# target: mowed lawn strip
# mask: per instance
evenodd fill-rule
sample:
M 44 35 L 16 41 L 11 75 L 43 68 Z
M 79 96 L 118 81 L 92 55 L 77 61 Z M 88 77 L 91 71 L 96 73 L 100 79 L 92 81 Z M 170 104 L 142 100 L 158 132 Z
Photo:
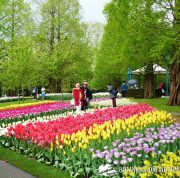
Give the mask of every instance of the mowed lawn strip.
M 8 149 L 1 146 L 0 147 L 0 160 L 8 161 L 11 164 L 39 178 L 70 178 L 70 176 L 67 172 L 63 171 L 60 170 L 60 169 L 52 167 L 53 166 L 48 166 L 42 163 L 37 162 L 36 160 L 32 160 L 26 157 L 25 157 L 19 153 Z
M 159 110 L 165 110 L 172 113 L 180 113 L 180 106 L 168 106 L 167 104 L 168 102 L 168 98 L 154 98 L 152 99 L 131 99 L 134 101 L 140 103 L 146 103 L 158 109 Z

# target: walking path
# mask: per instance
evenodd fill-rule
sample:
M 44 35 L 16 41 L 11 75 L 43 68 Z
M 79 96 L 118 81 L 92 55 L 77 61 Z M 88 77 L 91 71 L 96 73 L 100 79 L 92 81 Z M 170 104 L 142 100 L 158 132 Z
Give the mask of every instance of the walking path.
M 5 161 L 1 161 L 0 159 L 0 178 L 37 178 L 16 167 L 12 165 Z

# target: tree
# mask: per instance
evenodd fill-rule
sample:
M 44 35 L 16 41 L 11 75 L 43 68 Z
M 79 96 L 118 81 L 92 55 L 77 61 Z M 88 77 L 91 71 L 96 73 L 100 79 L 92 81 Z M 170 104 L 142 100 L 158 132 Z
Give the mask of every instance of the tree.
M 82 65 L 78 65 L 83 63 L 82 58 L 84 61 L 84 63 L 89 63 L 87 55 L 83 56 L 84 53 L 86 53 L 88 47 L 86 42 L 83 24 L 80 23 L 79 10 L 79 2 L 75 0 L 49 0 L 41 6 L 42 12 L 41 11 L 42 17 L 42 21 L 40 27 L 40 31 L 39 36 L 43 38 L 41 45 L 47 50 L 46 54 L 47 54 L 49 61 L 49 66 L 51 66 L 49 70 L 50 76 L 49 80 L 50 86 L 52 92 L 61 91 L 64 81 L 68 81 L 72 82 L 72 78 L 78 78 L 73 76 L 79 74 L 78 79 L 81 79 L 81 76 L 84 75 L 84 80 L 86 77 L 86 71 L 82 74 L 79 72 Z M 89 65 L 87 64 L 86 68 L 89 73 Z
M 2 82 L 4 87 L 8 89 L 12 89 L 15 88 L 20 89 L 29 86 L 31 86 L 33 81 L 30 79 L 34 78 L 35 73 L 34 72 L 35 62 L 33 52 L 32 44 L 33 44 L 31 39 L 27 39 L 27 37 L 22 37 L 17 40 L 17 38 L 15 42 L 16 45 L 9 51 L 8 55 L 10 59 L 11 60 L 5 60 L 2 66 L 3 66 L 3 72 L 1 76 Z
M 93 81 L 95 86 L 100 89 L 106 89 L 106 85 L 111 82 L 115 87 L 119 87 L 120 85 L 121 80 L 123 80 L 126 76 L 126 70 L 129 56 L 127 53 L 129 48 L 126 48 L 127 42 L 128 41 L 124 38 L 127 36 L 128 18 L 127 12 L 128 10 L 128 3 L 125 1 L 113 1 L 107 5 L 104 11 L 106 15 L 107 19 L 107 24 L 104 29 L 104 33 L 103 38 L 101 43 L 96 65 L 95 68 L 94 80 Z
M 86 34 L 89 45 L 89 52 L 91 53 L 90 57 L 91 55 L 91 62 L 92 70 L 94 73 L 94 69 L 96 64 L 98 53 L 100 49 L 100 46 L 103 35 L 104 30 L 104 26 L 103 24 L 98 22 L 93 22 L 95 23 L 87 23 L 86 26 Z
M 94 80 L 101 86 L 108 82 L 112 82 L 116 83 L 116 76 L 120 76 L 118 80 L 122 79 L 125 75 L 128 67 L 136 67 L 146 66 L 144 78 L 144 95 L 147 99 L 153 97 L 154 90 L 154 86 L 153 63 L 160 63 L 165 65 L 165 58 L 170 55 L 175 57 L 171 57 L 173 61 L 171 65 L 171 73 L 172 77 L 171 86 L 171 95 L 174 96 L 174 103 L 179 103 L 179 80 L 177 80 L 179 74 L 177 71 L 179 68 L 179 53 L 177 49 L 179 49 L 178 36 L 178 15 L 177 2 L 168 0 L 167 1 L 149 0 L 135 0 L 131 1 L 119 0 L 114 0 L 106 6 L 105 11 L 107 18 L 107 23 L 101 46 L 100 53 L 95 70 L 95 76 Z M 168 13 L 172 13 L 174 17 L 173 23 L 168 20 Z M 112 67 L 118 65 L 120 69 L 116 71 L 117 67 Z M 100 85 L 101 78 L 103 81 Z
M 164 17 L 163 15 L 162 19 L 164 22 L 164 28 L 158 30 L 161 32 L 159 38 L 156 42 L 153 51 L 154 55 L 158 56 L 156 55 L 162 56 L 163 60 L 167 62 L 169 64 L 170 68 L 170 97 L 168 103 L 168 105 L 180 105 L 180 57 L 179 59 L 180 53 L 180 38 L 179 33 L 180 35 L 179 27 L 180 13 L 179 14 L 180 8 L 180 2 L 176 0 L 172 1 L 173 0 L 165 0 L 163 1 L 157 0 L 155 1 L 159 8 L 161 8 L 164 12 Z M 168 59 L 168 61 L 165 60 Z
M 23 48 L 24 43 L 26 43 L 25 39 L 28 32 L 27 32 L 30 28 L 32 26 L 30 14 L 30 8 L 28 4 L 24 3 L 24 1 L 22 0 L 8 0 L 10 1 L 5 1 L 0 4 L 1 11 L 0 12 L 0 26 L 1 30 L 0 34 L 1 42 L 0 48 L 1 47 L 0 51 L 1 67 L 2 74 L 0 78 L 2 85 L 8 89 L 13 88 L 19 88 L 23 86 L 24 84 L 22 77 L 22 75 L 18 75 L 17 70 L 17 68 L 19 72 L 21 70 L 23 66 L 18 66 L 26 56 L 28 52 L 27 49 Z M 25 70 L 23 74 L 26 74 Z M 21 44 L 22 40 L 23 38 L 23 44 L 22 42 Z

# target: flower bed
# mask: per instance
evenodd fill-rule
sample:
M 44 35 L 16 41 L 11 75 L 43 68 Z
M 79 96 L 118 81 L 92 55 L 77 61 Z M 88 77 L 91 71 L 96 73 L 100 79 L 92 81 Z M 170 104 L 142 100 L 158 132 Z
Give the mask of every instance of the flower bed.
M 33 115 L 25 116 L 18 118 L 6 119 L 0 120 L 0 136 L 5 134 L 6 133 L 8 128 L 12 126 L 17 126 L 15 125 L 21 124 L 26 125 L 27 123 L 42 122 L 47 122 L 47 121 L 59 119 L 59 117 L 65 117 L 70 115 L 74 115 L 76 114 L 74 109 L 64 109 L 60 110 L 54 111 L 42 113 L 39 115 Z
M 161 157 L 160 161 L 159 161 L 156 156 L 156 159 L 151 161 L 147 160 L 143 161 L 144 165 L 143 167 L 136 167 L 136 171 L 135 171 L 131 169 L 124 171 L 125 178 L 126 177 L 131 177 L 129 176 L 140 177 L 157 177 L 161 178 L 168 177 L 168 178 L 172 177 L 180 177 L 180 159 L 179 152 L 171 152 L 167 151 L 166 154 L 162 154 Z M 160 150 L 159 152 L 161 152 Z
M 22 122 L 33 119 L 36 120 L 37 117 L 48 116 L 52 114 L 58 115 L 64 113 L 67 115 L 67 112 L 72 111 L 75 109 L 69 105 L 70 109 L 69 108 L 67 109 L 62 107 L 60 108 L 56 108 L 59 110 L 52 110 L 52 105 L 55 106 L 59 105 L 60 103 L 53 101 L 40 101 L 42 102 L 35 103 L 31 103 L 23 104 L 13 105 L 2 107 L 0 108 L 1 114 L 0 112 L 0 117 L 8 117 L 8 118 L 1 118 L 0 121 L 0 127 L 2 127 L 4 128 L 10 125 L 10 124 L 14 124 L 17 122 Z M 111 107 L 111 99 L 107 98 L 98 98 L 91 100 L 91 107 L 92 109 L 101 108 Z M 117 99 L 117 105 L 120 106 L 131 104 L 134 104 L 128 99 Z M 45 112 L 38 113 L 39 108 L 42 108 L 43 110 Z M 46 109 L 46 107 L 50 107 L 50 111 Z M 85 112 L 91 112 L 91 109 L 88 109 L 90 110 Z M 33 109 L 33 113 L 31 112 Z M 7 116 L 11 116 L 13 117 L 9 117 Z M 67 101 L 66 105 L 68 103 Z M 44 110 L 43 107 L 44 107 L 45 107 Z M 62 111 L 62 112 L 60 111 L 61 109 Z M 8 113 L 8 115 L 5 114 Z
M 171 177 L 180 177 L 180 159 L 179 152 L 171 152 L 167 151 L 167 153 L 162 155 L 162 159 L 161 157 L 160 161 L 155 161 L 151 163 L 149 160 L 145 160 L 144 163 L 145 166 L 141 168 L 143 169 L 141 170 L 145 170 L 144 172 L 140 173 L 140 172 L 135 175 L 139 176 L 138 175 L 141 177 L 147 177 L 147 176 L 163 178 L 166 177 L 170 178 Z M 128 176 L 128 175 L 129 174 L 125 175 Z
M 110 96 L 111 95 L 107 92 L 101 92 L 93 94 L 93 98 L 109 98 Z M 119 93 L 116 95 L 119 97 L 121 97 L 121 94 Z
M 4 96 L 6 97 L 0 97 L 0 103 L 7 102 L 18 101 L 18 97 L 10 97 Z M 21 100 L 25 100 L 27 98 L 23 98 L 21 95 L 19 99 Z
M 99 99 L 93 99 L 90 104 L 91 107 L 96 108 L 111 107 L 112 107 L 112 99 L 106 98 L 101 98 Z M 116 99 L 116 105 L 118 106 L 122 106 L 132 104 L 136 104 L 136 103 L 131 101 L 131 100 L 124 98 L 120 99 Z
M 22 108 L 26 108 L 27 106 L 31 106 L 35 107 L 39 105 L 51 103 L 56 102 L 54 101 L 41 101 L 37 103 L 33 103 L 19 104 L 14 104 L 2 107 L 0 107 L 0 111 L 5 110 L 13 109 Z
M 96 110 L 91 113 L 84 113 L 84 115 L 61 117 L 52 121 L 40 121 L 32 123 L 27 123 L 26 125 L 20 124 L 9 128 L 6 135 L 0 137 L 0 143 L 5 146 L 9 147 L 13 150 L 18 150 L 24 154 L 37 159 L 38 161 L 53 165 L 62 169 L 65 169 L 70 172 L 71 176 L 92 177 L 101 177 L 108 172 L 106 168 L 115 174 L 124 166 L 145 166 L 144 159 L 148 159 L 150 161 L 160 161 L 162 154 L 168 151 L 177 152 L 179 149 L 178 141 L 179 137 L 180 125 L 171 125 L 174 121 L 170 115 L 164 111 L 159 111 L 148 105 L 144 104 L 134 104 L 115 108 L 108 108 L 101 110 Z M 124 173 L 120 177 L 128 177 L 130 173 Z M 101 165 L 104 172 L 97 170 Z
M 55 117 L 59 115 L 65 115 L 65 116 L 69 114 L 67 113 L 74 113 L 75 109 L 73 108 L 69 108 L 71 109 L 64 109 L 58 110 L 47 112 L 43 112 L 39 114 L 33 114 L 25 116 L 19 117 L 10 118 L 6 119 L 5 117 L 5 119 L 1 119 L 0 122 L 0 128 L 5 128 L 12 125 L 17 125 L 19 123 L 23 123 L 29 120 L 29 121 L 31 120 L 38 121 L 39 118 L 45 119 L 43 118 L 48 118 L 48 120 L 50 120 Z
M 117 165 L 116 168 L 115 166 L 117 174 L 118 173 L 122 172 L 118 169 L 123 166 L 128 167 L 142 166 L 143 164 L 143 160 L 147 159 L 148 157 L 152 162 L 155 158 L 156 159 L 166 152 L 166 150 L 177 152 L 179 148 L 177 147 L 179 138 L 180 138 L 179 131 L 180 133 L 180 124 L 175 124 L 177 125 L 172 125 L 164 129 L 164 125 L 157 129 L 153 128 L 147 128 L 144 133 L 136 133 L 134 137 L 130 138 L 124 138 L 120 143 L 119 139 L 109 145 L 106 146 L 103 151 L 98 150 L 94 151 L 93 158 L 97 158 L 101 159 L 106 160 L 106 162 L 113 165 Z
M 25 126 L 21 124 L 17 125 L 14 129 L 13 127 L 9 128 L 8 136 L 9 135 L 14 135 L 16 139 L 17 138 L 21 138 L 26 141 L 28 138 L 31 142 L 36 143 L 36 142 L 40 145 L 45 146 L 55 141 L 55 137 L 58 136 L 56 135 L 61 136 L 61 134 L 72 134 L 83 130 L 84 128 L 88 130 L 91 126 L 96 124 L 100 125 L 108 121 L 113 121 L 119 118 L 124 119 L 126 119 L 136 114 L 140 116 L 140 113 L 143 113 L 154 110 L 153 108 L 148 105 L 144 104 L 138 104 L 136 105 L 132 105 L 126 106 L 119 108 L 110 108 L 103 110 L 97 110 L 94 114 L 88 113 L 81 116 L 79 114 L 78 118 L 73 117 L 75 116 L 71 116 L 64 118 L 63 118 L 58 119 L 60 120 L 50 121 L 46 123 L 42 122 L 30 123 Z
M 67 109 L 72 108 L 72 107 L 69 102 L 63 102 L 65 103 L 58 102 L 54 102 L 52 103 L 47 103 L 34 106 L 26 106 L 22 108 L 8 109 L 2 110 L 0 113 L 0 119 L 9 118 L 17 117 L 21 117 L 25 115 L 38 114 L 42 113 L 43 112 L 48 112 L 58 110 Z
M 145 135 L 138 133 L 132 138 L 126 138 L 120 143 L 119 139 L 112 143 L 114 149 L 108 150 L 107 145 L 102 153 L 99 149 L 94 155 L 94 159 L 105 159 L 108 164 L 103 165 L 99 166 L 99 175 L 107 177 L 108 176 L 112 177 L 116 175 L 120 177 L 143 177 L 141 178 L 150 177 L 177 177 L 174 175 L 179 175 L 180 171 L 178 161 L 180 158 L 179 154 L 178 154 L 180 147 L 178 144 L 180 136 L 179 135 L 180 128 L 180 124 L 176 124 L 166 128 L 162 127 L 157 129 L 151 128 L 146 129 Z M 163 155 L 167 152 L 167 156 Z M 168 132 L 168 135 L 163 135 Z M 170 150 L 173 153 L 169 153 Z M 155 134 L 152 133 L 155 132 Z

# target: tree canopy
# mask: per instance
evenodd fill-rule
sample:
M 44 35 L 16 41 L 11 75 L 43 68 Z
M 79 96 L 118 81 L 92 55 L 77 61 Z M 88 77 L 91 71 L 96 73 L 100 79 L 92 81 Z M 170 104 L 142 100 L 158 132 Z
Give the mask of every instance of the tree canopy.
M 56 92 L 64 89 L 69 90 L 76 81 L 81 81 L 88 80 L 92 77 L 91 70 L 90 48 L 86 34 L 86 24 L 82 23 L 80 18 L 79 11 L 80 8 L 78 0 L 58 0 L 36 1 L 39 8 L 38 17 L 38 22 L 34 17 L 32 13 L 31 5 L 22 0 L 11 0 L 9 1 L 4 1 L 4 3 L 0 3 L 2 11 L 0 11 L 0 18 L 1 29 L 0 36 L 1 44 L 0 48 L 1 66 L 2 75 L 1 75 L 0 80 L 4 89 L 8 89 L 30 88 L 34 85 L 38 85 L 40 86 L 45 85 L 50 87 L 51 92 Z
M 80 82 L 87 81 L 94 87 L 101 90 L 105 90 L 108 83 L 112 83 L 117 89 L 120 85 L 122 80 L 126 80 L 127 72 L 128 68 L 138 68 L 146 65 L 144 77 L 144 97 L 149 98 L 154 97 L 154 83 L 153 64 L 156 63 L 170 68 L 170 96 L 169 105 L 180 105 L 180 87 L 179 30 L 179 1 L 175 0 L 113 0 L 105 6 L 104 13 L 107 20 L 106 26 L 99 23 L 89 24 L 82 22 L 80 14 L 80 6 L 78 0 L 11 0 L 1 0 L 0 5 L 0 83 L 4 90 L 12 89 L 17 90 L 21 88 L 32 88 L 33 85 L 46 86 L 53 92 L 70 91 L 76 81 Z M 36 8 L 35 13 L 32 7 L 32 3 L 36 3 Z
M 107 83 L 111 83 L 117 87 L 122 80 L 126 79 L 127 68 L 136 68 L 144 66 L 147 66 L 144 77 L 144 90 L 145 88 L 144 96 L 149 98 L 153 96 L 154 86 L 153 63 L 158 63 L 164 66 L 170 65 L 171 69 L 171 99 L 173 104 L 179 104 L 180 96 L 179 89 L 180 85 L 179 74 L 179 29 L 179 23 L 178 25 L 179 17 L 179 6 L 178 1 L 164 0 L 166 1 L 152 0 L 112 0 L 106 7 L 104 11 L 107 18 L 107 24 L 105 28 L 96 64 L 93 81 L 97 88 L 101 89 L 105 87 Z M 175 99 L 172 99 L 173 95 Z

